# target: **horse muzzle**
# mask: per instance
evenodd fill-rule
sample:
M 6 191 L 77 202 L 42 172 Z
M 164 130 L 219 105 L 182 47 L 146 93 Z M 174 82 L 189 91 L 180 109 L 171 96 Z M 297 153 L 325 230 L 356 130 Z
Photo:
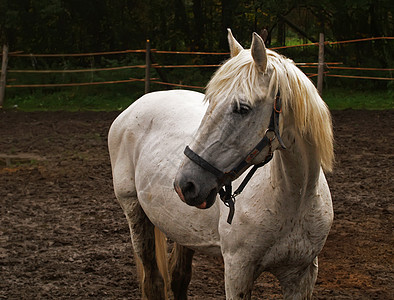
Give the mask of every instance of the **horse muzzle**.
M 174 188 L 176 192 L 182 201 L 191 206 L 194 206 L 201 209 L 206 209 L 212 206 L 216 200 L 216 196 L 218 192 L 218 187 L 213 186 L 207 189 L 201 188 L 209 186 L 209 184 L 200 183 L 192 180 L 190 176 L 185 176 L 182 172 L 178 172 L 178 173 L 174 182 Z

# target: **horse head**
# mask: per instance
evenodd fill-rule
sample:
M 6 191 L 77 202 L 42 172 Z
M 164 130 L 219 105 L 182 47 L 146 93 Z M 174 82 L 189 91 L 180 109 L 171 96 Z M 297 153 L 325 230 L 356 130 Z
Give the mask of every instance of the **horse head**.
M 275 77 L 275 69 L 270 62 L 263 39 L 254 32 L 250 50 L 245 50 L 235 39 L 229 29 L 228 36 L 231 58 L 220 67 L 207 85 L 205 100 L 209 102 L 208 108 L 197 132 L 191 144 L 185 150 L 186 156 L 177 173 L 174 184 L 175 189 L 182 201 L 190 205 L 202 208 L 209 208 L 214 204 L 217 193 L 221 191 L 223 186 L 228 186 L 252 165 L 260 165 L 269 160 L 276 149 L 285 148 L 279 134 L 283 121 L 279 116 L 281 109 L 278 81 L 271 79 Z

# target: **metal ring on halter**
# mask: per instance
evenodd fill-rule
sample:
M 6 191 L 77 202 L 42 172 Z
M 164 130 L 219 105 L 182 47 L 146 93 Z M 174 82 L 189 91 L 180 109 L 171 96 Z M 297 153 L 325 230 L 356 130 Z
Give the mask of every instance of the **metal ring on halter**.
M 275 130 L 273 130 L 269 128 L 266 130 L 264 135 L 268 137 L 269 141 L 271 142 L 275 140 L 277 138 Z M 268 134 L 266 133 L 271 132 L 273 133 L 273 137 L 271 138 L 266 135 Z
M 277 100 L 280 100 L 280 97 L 278 96 L 276 96 L 274 103 L 274 108 L 275 112 L 280 113 L 278 114 L 282 113 L 282 107 L 280 104 L 280 109 L 278 110 L 276 106 L 277 106 Z

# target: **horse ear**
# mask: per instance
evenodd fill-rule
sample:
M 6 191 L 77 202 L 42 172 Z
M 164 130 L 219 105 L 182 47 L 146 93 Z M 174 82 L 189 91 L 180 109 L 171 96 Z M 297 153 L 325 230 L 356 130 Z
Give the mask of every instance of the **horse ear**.
M 259 71 L 263 73 L 266 71 L 267 63 L 267 57 L 266 48 L 263 40 L 257 33 L 253 33 L 252 43 L 251 50 L 252 56 L 257 67 Z
M 231 29 L 228 28 L 228 40 L 230 49 L 230 53 L 231 57 L 238 55 L 238 53 L 242 51 L 243 49 L 243 48 L 236 40 L 232 34 Z

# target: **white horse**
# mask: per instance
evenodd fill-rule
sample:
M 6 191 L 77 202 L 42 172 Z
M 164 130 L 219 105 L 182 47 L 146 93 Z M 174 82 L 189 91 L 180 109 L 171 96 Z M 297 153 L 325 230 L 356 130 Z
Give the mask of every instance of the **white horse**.
M 244 50 L 228 30 L 231 58 L 218 69 L 207 86 L 206 94 L 179 90 L 151 93 L 140 98 L 121 114 L 111 126 L 108 139 L 113 175 L 114 190 L 128 221 L 136 260 L 142 265 L 141 282 L 143 299 L 186 298 L 191 275 L 191 264 L 194 251 L 202 251 L 208 254 L 222 256 L 224 261 L 226 299 L 250 299 L 254 281 L 264 270 L 273 273 L 279 280 L 285 299 L 311 299 L 318 268 L 317 257 L 324 245 L 333 220 L 333 212 L 330 192 L 323 171 L 330 171 L 333 163 L 333 139 L 330 113 L 312 83 L 290 60 L 265 48 L 263 40 L 254 33 L 251 50 Z M 255 172 L 242 193 L 237 196 L 233 218 L 229 217 L 229 206 L 234 208 L 230 188 L 231 180 L 237 187 L 245 177 L 247 168 L 269 160 L 275 151 L 273 159 Z M 160 231 L 176 243 L 167 269 L 163 237 L 155 240 Z M 220 190 L 225 203 L 216 195 Z M 221 188 L 226 184 L 226 192 Z

